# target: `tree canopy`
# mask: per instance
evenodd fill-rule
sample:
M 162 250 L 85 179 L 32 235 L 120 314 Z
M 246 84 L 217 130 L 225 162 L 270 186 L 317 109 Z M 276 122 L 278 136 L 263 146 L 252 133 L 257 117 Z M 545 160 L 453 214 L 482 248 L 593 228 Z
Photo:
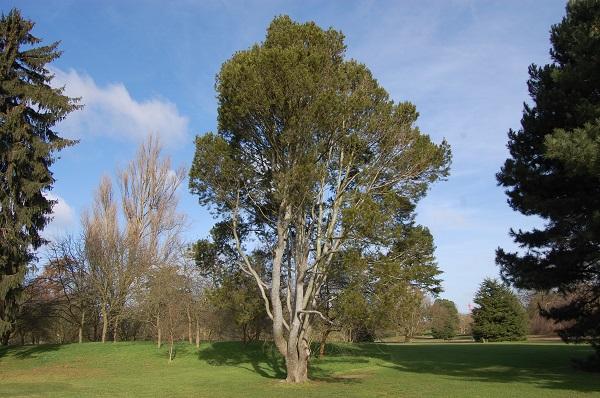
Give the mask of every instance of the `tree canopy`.
M 559 332 L 567 342 L 591 338 L 597 345 L 600 333 L 600 176 L 598 169 L 600 110 L 600 35 L 597 30 L 600 23 L 600 2 L 596 0 L 569 1 L 564 19 L 550 30 L 552 63 L 541 67 L 533 65 L 529 68 L 528 88 L 534 105 L 525 104 L 520 130 L 508 132 L 510 156 L 497 176 L 499 184 L 505 187 L 512 208 L 526 215 L 538 215 L 546 221 L 545 227 L 528 231 L 511 231 L 511 235 L 523 251 L 512 253 L 498 248 L 496 260 L 500 266 L 502 277 L 520 288 L 546 291 L 555 290 L 571 299 L 544 311 L 544 315 L 569 325 Z M 596 359 L 600 362 L 600 349 Z

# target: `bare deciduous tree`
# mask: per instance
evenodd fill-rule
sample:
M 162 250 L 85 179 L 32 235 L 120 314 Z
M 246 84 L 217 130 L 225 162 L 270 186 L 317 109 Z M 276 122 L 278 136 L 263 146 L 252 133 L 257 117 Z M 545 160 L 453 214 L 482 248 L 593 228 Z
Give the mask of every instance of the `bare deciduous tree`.
M 167 264 L 172 264 L 182 251 L 180 233 L 184 225 L 184 217 L 177 212 L 178 197 L 177 190 L 185 174 L 184 168 L 172 171 L 169 157 L 165 159 L 160 157 L 161 147 L 157 138 L 150 136 L 139 148 L 136 156 L 118 176 L 118 184 L 120 188 L 120 208 L 115 200 L 111 180 L 107 177 L 103 178 L 96 193 L 92 213 L 84 215 L 83 220 L 85 235 L 86 251 L 90 264 L 92 284 L 101 302 L 101 311 L 103 322 L 102 341 L 105 342 L 109 324 L 113 327 L 113 340 L 117 341 L 119 322 L 121 315 L 134 287 L 138 286 L 149 270 Z
M 83 332 L 86 320 L 92 308 L 93 302 L 93 298 L 91 290 L 89 272 L 89 264 L 86 258 L 83 241 L 72 236 L 66 236 L 51 243 L 48 247 L 48 254 L 49 260 L 45 267 L 44 276 L 60 286 L 64 305 L 62 306 L 65 317 L 68 321 L 78 326 L 78 342 L 82 344 L 83 338 Z

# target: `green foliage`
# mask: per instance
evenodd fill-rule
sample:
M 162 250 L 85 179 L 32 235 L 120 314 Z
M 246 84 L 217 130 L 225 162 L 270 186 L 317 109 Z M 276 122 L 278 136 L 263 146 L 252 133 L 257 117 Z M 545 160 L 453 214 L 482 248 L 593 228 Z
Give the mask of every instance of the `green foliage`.
M 227 223 L 223 222 L 215 224 L 210 232 L 210 239 L 200 239 L 192 247 L 192 253 L 197 269 L 210 280 L 212 285 L 207 291 L 207 295 L 210 302 L 222 318 L 230 318 L 239 329 L 242 340 L 246 342 L 259 339 L 267 324 L 267 317 L 264 310 L 264 302 L 254 281 L 251 277 L 235 266 L 240 257 L 232 246 L 232 239 L 231 232 Z M 252 258 L 256 264 L 264 262 L 265 254 L 258 250 L 253 253 Z
M 431 334 L 433 338 L 446 340 L 450 339 L 456 335 L 459 327 L 459 315 L 455 303 L 446 299 L 436 299 L 430 310 L 431 326 Z
M 527 318 L 526 313 L 518 298 L 508 287 L 493 279 L 485 279 L 482 283 L 474 298 L 474 303 L 478 306 L 472 311 L 473 322 L 472 329 L 473 337 L 479 341 L 483 340 L 490 341 L 506 341 L 525 340 L 527 332 Z
M 266 329 L 268 319 L 265 314 L 264 309 L 264 303 L 261 297 L 257 293 L 258 290 L 254 281 L 247 275 L 238 270 L 236 273 L 226 275 L 219 285 L 212 288 L 208 291 L 208 298 L 211 302 L 220 312 L 222 316 L 227 316 L 231 317 L 238 328 L 243 342 L 256 341 L 261 337 L 261 333 Z
M 327 282 L 323 289 L 321 301 L 330 306 L 322 309 L 329 319 L 334 320 L 335 327 L 346 330 L 353 341 L 373 341 L 377 336 L 377 330 L 399 327 L 401 322 L 406 326 L 408 315 L 415 317 L 414 311 L 420 308 L 424 292 L 438 294 L 441 290 L 441 280 L 436 277 L 441 273 L 435 260 L 433 238 L 426 227 L 410 224 L 402 227 L 393 244 L 390 251 L 385 254 L 376 254 L 356 248 L 345 250 L 336 255 L 335 264 L 328 276 Z
M 61 88 L 55 89 L 49 85 L 53 76 L 45 66 L 60 56 L 57 42 L 44 46 L 36 46 L 42 41 L 30 33 L 34 23 L 22 18 L 19 11 L 15 9 L 0 18 L 0 341 L 6 345 L 17 314 L 23 291 L 22 285 L 29 263 L 34 257 L 34 251 L 45 242 L 39 233 L 48 222 L 55 201 L 50 200 L 43 194 L 51 190 L 54 179 L 50 167 L 55 160 L 54 153 L 76 142 L 61 138 L 51 129 L 69 113 L 78 108 L 77 101 L 64 95 Z
M 564 19 L 551 29 L 552 63 L 541 67 L 532 65 L 529 70 L 530 77 L 528 84 L 533 106 L 525 105 L 520 130 L 509 132 L 509 148 L 511 156 L 497 176 L 499 183 L 506 188 L 510 206 L 526 215 L 538 215 L 547 221 L 544 228 L 527 231 L 511 231 L 511 235 L 519 246 L 524 248 L 523 253 L 510 253 L 498 248 L 497 259 L 503 279 L 520 288 L 541 291 L 557 291 L 570 299 L 544 310 L 543 314 L 566 326 L 559 332 L 566 341 L 592 340 L 600 343 L 600 186 L 598 134 L 600 115 L 600 0 L 581 0 L 568 2 Z M 597 358 L 600 364 L 600 349 Z
M 343 213 L 343 222 L 349 237 L 368 237 L 377 241 L 395 234 L 396 216 L 405 214 L 424 193 L 429 183 L 447 175 L 450 155 L 448 144 L 435 145 L 414 126 L 417 116 L 415 106 L 409 103 L 394 104 L 363 64 L 344 60 L 343 34 L 332 29 L 324 31 L 313 23 L 299 24 L 284 16 L 273 20 L 264 43 L 237 53 L 222 66 L 216 85 L 219 99 L 218 134 L 208 133 L 196 138 L 196 153 L 190 171 L 190 190 L 199 196 L 200 204 L 214 206 L 223 217 L 235 216 L 267 233 L 281 218 L 282 205 L 292 209 L 291 219 L 309 218 L 310 226 L 317 224 L 318 206 L 324 206 L 323 218 L 332 212 L 331 206 L 339 207 L 336 214 Z M 340 188 L 336 181 L 349 181 Z

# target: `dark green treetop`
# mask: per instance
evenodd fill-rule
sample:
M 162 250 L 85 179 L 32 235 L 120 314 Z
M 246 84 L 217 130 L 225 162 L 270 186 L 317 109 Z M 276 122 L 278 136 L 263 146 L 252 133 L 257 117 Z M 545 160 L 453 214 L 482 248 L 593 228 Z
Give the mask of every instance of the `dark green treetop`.
M 500 267 L 503 279 L 522 289 L 546 291 L 554 290 L 573 298 L 566 304 L 558 304 L 543 313 L 559 322 L 572 325 L 559 332 L 566 341 L 574 341 L 590 338 L 597 343 L 600 336 L 600 187 L 598 131 L 600 124 L 600 0 L 581 0 L 568 2 L 564 19 L 551 29 L 551 55 L 553 62 L 542 67 L 532 65 L 529 70 L 530 78 L 527 85 L 534 105 L 525 105 L 520 130 L 510 131 L 508 147 L 511 155 L 497 176 L 499 184 L 506 188 L 510 206 L 526 215 L 538 215 L 546 221 L 544 228 L 527 231 L 511 231 L 511 235 L 524 251 L 511 253 L 498 248 L 496 260 Z
M 527 319 L 525 311 L 517 296 L 505 285 L 493 279 L 485 279 L 481 285 L 475 296 L 474 302 L 476 305 L 472 313 L 473 322 L 472 329 L 473 337 L 477 340 L 500 341 L 523 340 L 526 338 L 527 330 Z
M 12 10 L 9 14 L 0 16 L 0 337 L 3 343 L 7 343 L 22 292 L 22 283 L 29 263 L 34 257 L 34 251 L 45 242 L 39 233 L 48 222 L 55 201 L 49 199 L 43 194 L 51 189 L 54 179 L 50 167 L 55 160 L 54 153 L 76 142 L 59 137 L 52 128 L 69 113 L 78 108 L 77 101 L 64 95 L 62 88 L 51 88 L 50 83 L 53 76 L 45 66 L 60 56 L 57 43 L 38 47 L 41 40 L 32 35 L 33 22 L 22 18 L 18 10 Z

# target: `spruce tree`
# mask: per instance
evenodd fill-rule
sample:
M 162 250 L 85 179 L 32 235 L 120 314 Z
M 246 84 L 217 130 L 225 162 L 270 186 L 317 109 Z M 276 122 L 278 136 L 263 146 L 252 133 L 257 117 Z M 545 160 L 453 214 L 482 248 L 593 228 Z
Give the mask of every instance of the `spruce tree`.
M 493 279 L 485 279 L 482 283 L 475 297 L 474 301 L 477 306 L 473 311 L 472 315 L 473 321 L 472 332 L 475 340 L 480 341 L 484 340 L 491 341 L 504 341 L 523 340 L 526 338 L 527 322 L 525 310 L 514 293 L 508 287 Z
M 511 235 L 523 251 L 513 253 L 498 249 L 496 260 L 500 266 L 502 278 L 520 288 L 544 291 L 557 291 L 569 299 L 542 313 L 555 320 L 570 325 L 559 332 L 566 341 L 592 340 L 597 345 L 600 341 L 600 172 L 600 22 L 600 0 L 582 0 L 568 2 L 565 18 L 551 29 L 552 63 L 541 67 L 532 65 L 529 70 L 530 78 L 527 85 L 534 105 L 525 105 L 519 131 L 510 131 L 508 147 L 511 155 L 497 177 L 500 184 L 505 187 L 511 207 L 524 214 L 541 216 L 547 223 L 543 228 L 526 231 L 511 231 Z M 600 349 L 596 357 L 600 364 Z
M 64 95 L 62 88 L 51 88 L 50 83 L 53 76 L 45 66 L 60 56 L 57 42 L 43 46 L 36 46 L 42 41 L 31 34 L 34 22 L 22 18 L 19 10 L 13 9 L 9 14 L 0 16 L 0 342 L 7 345 L 15 319 L 23 289 L 23 280 L 30 263 L 35 257 L 35 250 L 45 242 L 40 233 L 49 221 L 54 202 L 43 195 L 53 187 L 54 179 L 50 167 L 55 160 L 54 153 L 76 142 L 58 136 L 53 127 L 69 113 L 78 108 L 77 100 Z

